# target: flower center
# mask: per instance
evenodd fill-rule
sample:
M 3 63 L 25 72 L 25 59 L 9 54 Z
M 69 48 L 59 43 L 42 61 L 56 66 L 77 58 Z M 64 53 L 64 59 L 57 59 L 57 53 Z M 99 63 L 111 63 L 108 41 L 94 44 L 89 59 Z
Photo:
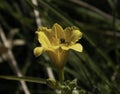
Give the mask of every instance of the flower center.
M 61 38 L 60 40 L 60 44 L 62 44 L 66 43 L 66 42 L 64 38 Z
M 60 39 L 60 44 L 68 46 L 70 45 L 70 42 L 67 41 L 63 38 Z

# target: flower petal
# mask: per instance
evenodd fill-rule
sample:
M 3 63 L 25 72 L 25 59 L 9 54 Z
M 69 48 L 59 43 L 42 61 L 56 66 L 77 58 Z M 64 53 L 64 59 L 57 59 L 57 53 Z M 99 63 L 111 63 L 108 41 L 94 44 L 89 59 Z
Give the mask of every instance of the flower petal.
M 70 49 L 69 46 L 62 46 L 60 47 L 64 50 L 69 50 Z
M 61 39 L 61 38 L 65 38 L 65 34 L 63 29 L 60 25 L 56 23 L 56 24 L 53 25 L 52 29 L 56 38 Z
M 43 47 L 36 47 L 34 50 L 34 55 L 37 57 L 41 55 L 43 53 L 44 49 Z
M 50 47 L 44 48 L 44 51 L 52 52 L 56 52 L 57 49 L 59 49 L 59 46 L 54 46 Z
M 62 46 L 61 48 L 64 50 L 70 50 L 70 49 L 80 52 L 82 52 L 83 48 L 81 44 L 77 43 L 78 44 L 75 44 L 71 46 Z
M 75 29 L 71 27 L 70 29 L 70 27 L 65 29 L 66 40 L 69 42 L 77 42 L 82 36 L 82 32 L 81 32 L 77 29 Z
M 62 69 L 66 63 L 67 61 L 69 51 L 62 50 L 60 47 L 58 50 L 57 48 L 55 52 L 48 51 L 48 54 L 54 66 L 58 69 Z
M 53 34 L 51 33 L 51 29 L 49 29 L 46 27 L 39 27 L 36 33 L 38 32 L 42 32 L 45 33 L 45 34 L 48 38 L 50 41 Z
M 83 50 L 83 48 L 81 44 L 77 43 L 77 44 L 70 46 L 69 48 L 79 52 L 82 52 Z
M 51 46 L 50 41 L 49 41 L 47 36 L 46 36 L 44 32 L 37 32 L 38 36 L 38 40 L 41 44 L 43 47 L 50 47 Z
M 82 32 L 81 32 L 78 30 L 73 30 L 73 32 L 71 36 L 71 40 L 74 42 L 77 42 L 82 36 Z

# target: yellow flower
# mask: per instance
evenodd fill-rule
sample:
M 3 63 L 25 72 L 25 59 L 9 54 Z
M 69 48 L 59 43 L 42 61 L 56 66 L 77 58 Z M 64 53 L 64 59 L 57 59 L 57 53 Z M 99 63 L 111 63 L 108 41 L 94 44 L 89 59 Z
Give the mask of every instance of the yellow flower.
M 37 29 L 36 33 L 38 36 L 38 40 L 41 45 L 41 46 L 35 48 L 34 51 L 35 56 L 40 56 L 43 52 L 47 52 L 54 66 L 58 69 L 62 69 L 66 63 L 69 52 L 70 49 L 80 52 L 82 52 L 83 48 L 81 44 L 77 43 L 76 43 L 82 36 L 82 34 L 77 28 L 73 27 L 69 27 L 65 29 L 63 29 L 60 25 L 56 23 L 56 25 L 55 23 L 51 29 L 45 28 L 47 27 L 42 27 L 38 28 L 38 31 Z

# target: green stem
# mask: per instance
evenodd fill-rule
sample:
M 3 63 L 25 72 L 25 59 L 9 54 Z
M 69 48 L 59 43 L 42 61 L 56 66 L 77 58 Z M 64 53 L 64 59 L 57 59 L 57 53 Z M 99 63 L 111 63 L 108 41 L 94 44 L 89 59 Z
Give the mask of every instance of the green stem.
M 59 75 L 59 81 L 64 81 L 64 69 L 60 69 L 59 71 L 58 69 Z

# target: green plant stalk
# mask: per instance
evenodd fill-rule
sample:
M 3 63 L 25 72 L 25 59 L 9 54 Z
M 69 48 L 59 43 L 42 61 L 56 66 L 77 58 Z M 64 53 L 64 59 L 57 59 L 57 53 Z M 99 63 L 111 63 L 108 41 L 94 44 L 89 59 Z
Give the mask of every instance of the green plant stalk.
M 64 68 L 63 68 L 59 70 L 58 69 L 59 76 L 59 80 L 60 82 L 64 81 Z
M 31 82 L 35 83 L 46 84 L 46 81 L 48 80 L 45 79 L 33 77 L 24 77 L 12 76 L 8 76 L 0 75 L 1 80 L 2 79 L 11 80 L 22 81 Z

